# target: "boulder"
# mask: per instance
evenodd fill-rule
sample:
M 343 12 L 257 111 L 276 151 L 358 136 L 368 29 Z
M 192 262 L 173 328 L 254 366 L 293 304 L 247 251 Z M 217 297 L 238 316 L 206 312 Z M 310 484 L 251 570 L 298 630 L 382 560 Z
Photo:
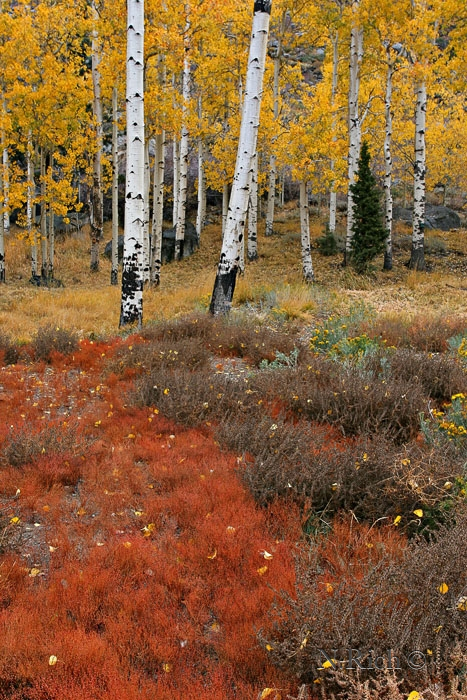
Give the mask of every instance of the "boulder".
M 459 228 L 461 225 L 460 217 L 455 211 L 447 207 L 439 205 L 433 205 L 427 204 L 425 212 L 425 229 L 434 229 L 448 231 Z M 411 223 L 413 216 L 413 209 L 399 207 L 395 206 L 393 212 L 394 219 Z

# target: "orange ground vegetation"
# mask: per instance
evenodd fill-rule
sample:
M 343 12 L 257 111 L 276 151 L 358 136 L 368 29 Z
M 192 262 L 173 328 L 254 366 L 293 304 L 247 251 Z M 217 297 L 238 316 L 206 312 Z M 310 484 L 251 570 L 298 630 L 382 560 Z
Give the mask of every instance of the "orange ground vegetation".
M 0 697 L 11 700 L 108 700 L 191 698 L 254 698 L 266 685 L 290 689 L 256 641 L 255 629 L 268 626 L 267 614 L 276 589 L 292 590 L 294 578 L 293 554 L 294 537 L 275 539 L 267 511 L 258 509 L 238 479 L 236 455 L 221 452 L 208 427 L 188 430 L 168 422 L 155 407 L 137 409 L 125 404 L 132 378 L 101 375 L 105 361 L 122 340 L 107 345 L 83 341 L 74 357 L 55 356 L 52 362 L 6 367 L 1 370 L 0 422 L 4 445 L 16 443 L 16 458 L 0 470 L 5 546 L 0 565 L 0 623 L 3 638 L 0 659 Z M 280 519 L 286 532 L 291 515 L 276 506 L 275 520 Z

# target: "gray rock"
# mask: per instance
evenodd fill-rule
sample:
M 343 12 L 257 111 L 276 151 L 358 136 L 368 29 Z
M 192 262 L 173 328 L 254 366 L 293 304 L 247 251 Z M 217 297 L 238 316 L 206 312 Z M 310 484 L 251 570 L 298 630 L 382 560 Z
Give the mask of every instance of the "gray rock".
M 427 204 L 425 214 L 425 228 L 449 231 L 460 227 L 461 223 L 459 215 L 453 210 L 447 207 L 439 205 L 433 205 Z M 412 222 L 413 214 L 413 209 L 404 208 L 395 206 L 393 212 L 394 219 L 410 223 Z

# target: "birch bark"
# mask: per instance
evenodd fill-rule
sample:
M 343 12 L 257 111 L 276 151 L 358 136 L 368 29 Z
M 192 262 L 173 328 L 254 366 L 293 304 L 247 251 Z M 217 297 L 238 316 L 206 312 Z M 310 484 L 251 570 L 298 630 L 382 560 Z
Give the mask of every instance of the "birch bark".
M 302 268 L 305 282 L 310 283 L 314 281 L 314 274 L 312 262 L 310 238 L 309 219 L 309 209 L 308 200 L 307 181 L 300 181 L 300 214 L 301 236 L 301 246 Z
M 191 26 L 189 11 L 189 6 L 185 5 L 186 22 L 184 36 L 184 62 L 182 84 L 182 125 L 180 145 L 180 162 L 177 217 L 175 243 L 175 260 L 181 260 L 183 256 L 184 243 L 186 224 L 186 217 L 188 162 L 189 134 L 187 125 L 190 94 L 191 73 L 190 60 L 190 39 L 189 34 Z
M 153 201 L 152 235 L 151 238 L 151 281 L 153 285 L 158 286 L 160 281 L 162 250 L 163 201 L 164 195 L 165 150 L 165 132 L 161 131 L 156 135 L 155 146 Z
M 258 184 L 257 180 L 258 174 L 258 155 L 256 152 L 253 157 L 248 211 L 248 233 L 247 256 L 248 260 L 251 261 L 257 260 L 258 256 L 257 245 L 257 231 L 258 209 Z
M 244 98 L 235 172 L 222 248 L 210 306 L 211 313 L 215 315 L 229 312 L 234 292 L 240 260 L 240 249 L 243 243 L 245 222 L 248 206 L 253 154 L 256 152 L 256 148 L 268 36 L 272 0 L 254 0 L 253 21 Z
M 118 95 L 117 88 L 114 86 L 112 94 L 112 242 L 111 265 L 111 285 L 118 285 L 118 267 L 119 263 L 118 256 L 118 232 L 119 228 L 118 213 Z
M 337 120 L 335 110 L 335 105 L 338 83 L 338 61 L 339 57 L 338 50 L 338 45 L 339 37 L 337 29 L 332 38 L 333 56 L 332 78 L 331 97 L 332 121 L 332 140 L 334 144 L 337 138 L 335 133 Z M 329 218 L 329 231 L 334 234 L 336 227 L 337 199 L 336 187 L 334 180 L 331 183 L 330 195 Z M 330 170 L 334 175 L 335 167 L 335 162 L 332 156 L 330 164 Z
M 145 142 L 144 113 L 144 0 L 127 0 L 127 61 L 126 65 L 127 83 L 126 89 L 127 111 L 127 150 L 124 252 L 123 264 L 120 326 L 136 323 L 141 327 L 143 314 L 142 251 L 145 208 L 144 197 L 144 146 Z
M 394 63 L 391 57 L 391 48 L 388 43 L 386 47 L 386 57 L 387 69 L 386 82 L 385 105 L 385 128 L 384 151 L 385 168 L 384 183 L 384 206 L 385 226 L 387 233 L 383 267 L 384 270 L 391 270 L 393 265 L 392 244 L 392 228 L 393 208 L 392 185 L 392 153 L 391 149 L 392 141 L 392 121 L 393 117 L 392 106 L 392 95 L 393 83 Z
M 348 118 L 349 147 L 348 152 L 348 185 L 347 212 L 347 229 L 344 260 L 346 265 L 351 255 L 351 247 L 353 235 L 353 197 L 350 185 L 354 183 L 358 167 L 358 160 L 360 155 L 361 139 L 361 120 L 359 106 L 360 76 L 360 69 L 363 56 L 363 30 L 358 23 L 355 19 L 351 31 L 351 39 L 349 73 Z M 354 0 L 353 4 L 354 10 L 358 11 L 360 4 L 360 0 Z
M 415 120 L 414 165 L 414 203 L 411 258 L 409 264 L 410 269 L 425 270 L 426 266 L 424 255 L 425 204 L 426 198 L 426 150 L 425 141 L 427 98 L 426 85 L 424 79 L 417 84 L 415 89 L 416 97 Z
M 99 248 L 100 242 L 103 238 L 103 206 L 102 173 L 103 129 L 100 64 L 100 50 L 98 33 L 96 27 L 99 17 L 96 4 L 93 0 L 92 9 L 94 25 L 91 37 L 91 52 L 93 95 L 93 112 L 95 127 L 95 136 L 96 142 L 93 163 L 93 180 L 91 196 L 90 219 L 91 233 L 91 256 L 90 267 L 91 271 L 99 271 Z
M 270 157 L 269 168 L 268 194 L 265 231 L 265 235 L 269 236 L 273 235 L 276 190 L 277 168 L 277 160 L 275 154 L 272 153 Z M 274 124 L 276 123 L 279 115 L 279 81 L 281 54 L 281 37 L 279 37 L 277 49 L 274 59 L 273 103 Z M 285 17 L 285 12 L 282 19 L 282 33 Z

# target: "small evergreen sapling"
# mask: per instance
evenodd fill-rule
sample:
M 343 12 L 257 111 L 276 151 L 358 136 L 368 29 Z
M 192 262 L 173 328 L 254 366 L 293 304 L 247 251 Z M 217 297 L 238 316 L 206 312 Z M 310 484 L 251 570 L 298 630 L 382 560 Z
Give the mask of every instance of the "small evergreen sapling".
M 380 199 L 380 195 L 375 178 L 370 169 L 370 155 L 368 144 L 364 141 L 362 145 L 358 165 L 357 178 L 356 182 L 350 185 L 353 196 L 353 208 L 354 222 L 352 228 L 353 233 L 351 255 L 351 263 L 359 274 L 369 271 L 371 263 L 375 257 L 384 252 L 387 233 L 384 227 Z

